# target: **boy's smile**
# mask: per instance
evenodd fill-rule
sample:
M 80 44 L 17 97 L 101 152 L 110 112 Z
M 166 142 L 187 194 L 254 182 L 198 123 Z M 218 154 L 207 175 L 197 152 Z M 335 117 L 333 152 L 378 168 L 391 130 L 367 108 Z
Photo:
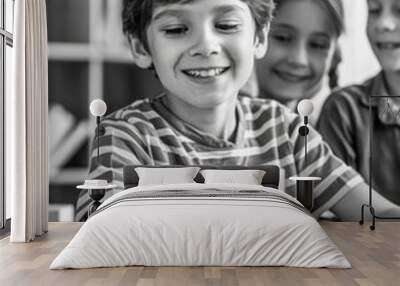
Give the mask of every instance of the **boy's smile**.
M 210 68 L 204 67 L 206 68 L 202 68 L 190 69 L 182 70 L 182 72 L 191 77 L 200 78 L 210 78 L 217 77 L 226 72 L 229 68 L 230 67 L 208 67 Z
M 247 4 L 239 0 L 203 0 L 180 4 L 172 4 L 155 7 L 151 22 L 146 33 L 148 42 L 149 54 L 159 78 L 169 95 L 180 101 L 197 108 L 212 108 L 228 100 L 233 101 L 240 89 L 249 78 L 252 70 L 257 47 L 259 45 L 254 20 Z
M 388 50 L 388 51 L 400 48 L 400 42 L 381 41 L 380 41 L 379 40 L 376 44 L 377 48 L 381 50 Z

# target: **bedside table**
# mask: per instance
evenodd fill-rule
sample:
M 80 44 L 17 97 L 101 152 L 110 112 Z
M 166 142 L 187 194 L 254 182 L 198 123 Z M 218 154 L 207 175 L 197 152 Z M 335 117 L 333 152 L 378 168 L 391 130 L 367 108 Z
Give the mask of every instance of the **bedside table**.
M 290 177 L 289 179 L 293 181 L 296 181 L 296 196 L 297 200 L 301 202 L 308 210 L 312 210 L 314 198 L 313 195 L 314 182 L 319 181 L 322 179 L 319 177 L 309 177 L 303 176 L 305 177 Z
M 75 188 L 81 189 L 85 189 L 88 190 L 89 196 L 92 200 L 92 202 L 89 207 L 88 212 L 88 217 L 96 211 L 96 210 L 101 204 L 100 200 L 103 198 L 106 192 L 107 191 L 111 190 L 116 187 L 116 185 L 108 184 L 106 180 L 85 180 L 85 181 L 84 185 L 79 185 Z

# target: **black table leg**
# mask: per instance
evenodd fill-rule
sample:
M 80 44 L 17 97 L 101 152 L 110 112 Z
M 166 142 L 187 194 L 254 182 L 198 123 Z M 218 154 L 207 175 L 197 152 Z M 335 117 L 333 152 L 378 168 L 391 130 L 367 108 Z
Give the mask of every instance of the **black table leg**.
M 100 200 L 104 197 L 106 189 L 89 189 L 89 196 L 92 200 L 92 202 L 89 207 L 88 213 L 88 217 L 95 212 L 98 207 L 99 207 L 101 203 Z
M 313 185 L 314 181 L 310 180 L 297 180 L 297 200 L 301 202 L 310 212 L 313 207 L 314 198 L 313 197 Z

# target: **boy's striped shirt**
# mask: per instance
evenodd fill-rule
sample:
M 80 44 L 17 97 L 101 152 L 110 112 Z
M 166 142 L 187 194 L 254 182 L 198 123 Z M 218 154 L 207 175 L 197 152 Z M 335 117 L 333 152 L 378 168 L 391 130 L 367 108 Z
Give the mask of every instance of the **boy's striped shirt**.
M 400 135 L 400 103 L 395 101 L 397 99 L 387 97 L 392 95 L 388 90 L 383 71 L 361 84 L 357 84 L 338 89 L 328 98 L 322 109 L 322 114 L 318 123 L 317 128 L 323 137 L 329 144 L 333 152 L 347 164 L 355 169 L 368 182 L 370 174 L 373 188 L 388 200 L 400 206 L 400 194 L 399 190 L 400 180 L 400 147 L 399 143 Z M 373 127 L 371 143 L 370 141 L 370 131 L 371 123 Z
M 294 196 L 296 187 L 295 183 L 287 178 L 294 176 L 318 176 L 322 179 L 315 189 L 315 199 L 313 213 L 316 217 L 331 207 L 356 185 L 363 184 L 368 187 L 359 175 L 334 155 L 318 133 L 311 126 L 308 138 L 308 165 L 304 159 L 304 137 L 297 135 L 303 119 L 276 101 L 238 96 L 236 108 L 237 126 L 234 137 L 229 141 L 214 137 L 177 118 L 162 102 L 164 94 L 152 99 L 140 100 L 107 116 L 101 123 L 103 134 L 100 138 L 100 156 L 97 162 L 97 140 L 94 141 L 90 161 L 90 178 L 102 178 L 111 181 L 119 187 L 116 191 L 123 189 L 122 168 L 127 165 L 239 165 L 248 166 L 276 164 L 285 172 L 285 192 Z M 80 220 L 85 217 L 90 200 L 86 191 L 82 191 L 78 200 L 76 219 Z

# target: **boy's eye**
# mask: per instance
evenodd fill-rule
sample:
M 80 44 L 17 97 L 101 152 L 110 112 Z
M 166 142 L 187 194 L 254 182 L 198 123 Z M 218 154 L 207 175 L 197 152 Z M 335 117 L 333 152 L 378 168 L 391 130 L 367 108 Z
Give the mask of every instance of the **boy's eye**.
M 162 29 L 163 32 L 168 35 L 177 35 L 186 33 L 188 30 L 188 28 L 184 26 L 170 26 L 172 27 L 167 27 Z
M 379 14 L 381 9 L 379 4 L 373 1 L 368 1 L 368 14 L 373 15 L 377 15 Z
M 221 22 L 223 23 L 218 23 L 214 26 L 218 29 L 222 31 L 229 32 L 234 32 L 239 30 L 240 26 L 240 24 L 235 22 Z
M 368 14 L 371 15 L 378 15 L 380 13 L 380 9 L 377 7 L 369 7 L 368 10 Z
M 330 42 L 326 40 L 314 40 L 309 43 L 309 45 L 312 49 L 323 50 L 328 50 L 330 47 Z
M 289 43 L 291 41 L 291 37 L 287 34 L 276 33 L 272 34 L 272 38 L 275 40 L 279 42 L 285 43 Z
M 325 43 L 313 42 L 311 42 L 310 45 L 311 48 L 321 50 L 325 50 L 329 49 L 330 45 Z

